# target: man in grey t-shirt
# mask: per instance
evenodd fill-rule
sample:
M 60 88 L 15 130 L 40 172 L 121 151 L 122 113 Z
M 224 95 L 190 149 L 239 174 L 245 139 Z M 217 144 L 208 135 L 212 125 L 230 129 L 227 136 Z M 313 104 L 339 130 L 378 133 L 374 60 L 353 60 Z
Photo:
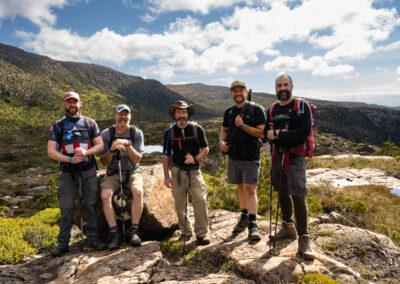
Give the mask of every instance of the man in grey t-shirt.
M 131 114 L 129 107 L 125 105 L 118 105 L 114 116 L 116 124 L 102 131 L 101 135 L 104 142 L 104 149 L 101 154 L 100 158 L 103 165 L 107 164 L 107 174 L 103 179 L 101 183 L 101 196 L 104 214 L 110 229 L 111 240 L 108 246 L 109 250 L 117 249 L 120 245 L 118 229 L 115 218 L 115 213 L 112 204 L 112 199 L 115 192 L 119 191 L 120 187 L 120 178 L 119 174 L 118 155 L 120 155 L 121 162 L 122 180 L 126 188 L 130 189 L 132 193 L 133 199 L 131 207 L 132 234 L 130 238 L 130 242 L 132 246 L 140 246 L 141 240 L 138 234 L 139 223 L 143 207 L 143 180 L 139 169 L 139 165 L 144 149 L 143 132 L 130 124 Z

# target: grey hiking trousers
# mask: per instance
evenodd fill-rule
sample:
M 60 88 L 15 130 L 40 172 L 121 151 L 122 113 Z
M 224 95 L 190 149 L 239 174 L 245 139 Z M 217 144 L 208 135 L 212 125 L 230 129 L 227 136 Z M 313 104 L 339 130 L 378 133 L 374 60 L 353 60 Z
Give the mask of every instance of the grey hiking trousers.
M 74 180 L 70 172 L 63 172 L 62 171 L 58 188 L 58 197 L 61 214 L 60 223 L 60 231 L 57 239 L 60 246 L 67 246 L 70 240 L 74 209 L 75 209 L 75 200 L 78 193 L 79 195 L 79 175 L 77 172 Z M 82 185 L 83 205 L 85 213 L 85 217 L 84 222 L 86 235 L 89 241 L 89 242 L 98 241 L 98 233 L 96 208 L 98 200 L 97 179 L 95 166 L 93 168 L 81 172 L 82 176 Z

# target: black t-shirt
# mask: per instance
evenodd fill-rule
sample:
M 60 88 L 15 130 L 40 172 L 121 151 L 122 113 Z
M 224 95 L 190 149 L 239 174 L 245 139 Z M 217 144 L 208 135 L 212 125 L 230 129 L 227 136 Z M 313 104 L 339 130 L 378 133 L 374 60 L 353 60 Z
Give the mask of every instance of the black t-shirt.
M 185 159 L 185 155 L 188 153 L 194 157 L 199 154 L 201 148 L 208 147 L 208 142 L 203 128 L 198 124 L 196 124 L 198 136 L 197 140 L 194 133 L 194 124 L 190 122 L 184 129 L 179 128 L 176 124 L 172 129 L 167 130 L 164 135 L 164 142 L 163 153 L 169 156 L 171 153 L 171 145 L 172 147 L 172 159 L 173 163 L 180 167 L 185 167 L 188 166 L 184 163 Z M 174 131 L 173 141 L 171 141 L 169 134 L 169 130 Z
M 241 112 L 242 108 L 239 108 L 235 105 L 226 109 L 224 113 L 223 127 L 228 127 L 230 128 L 227 139 L 228 143 L 240 144 L 244 144 L 249 142 L 253 140 L 259 139 L 249 134 L 243 130 L 235 126 L 235 119 L 237 115 Z M 245 124 L 255 128 L 259 125 L 264 125 L 266 120 L 265 113 L 261 107 L 256 104 L 247 102 L 248 106 L 244 113 L 242 117 Z
M 274 129 L 282 129 L 285 127 L 285 123 L 289 121 L 289 131 L 279 133 L 278 140 L 273 143 L 277 144 L 280 147 L 291 148 L 304 143 L 307 136 L 311 133 L 312 123 L 311 111 L 308 103 L 304 100 L 304 112 L 299 117 L 295 112 L 295 98 L 292 102 L 287 105 L 283 106 L 280 105 L 279 102 L 275 105 L 273 116 Z M 266 128 L 270 120 L 270 108 L 267 112 L 267 123 Z M 302 108 L 302 102 L 300 102 L 300 108 Z

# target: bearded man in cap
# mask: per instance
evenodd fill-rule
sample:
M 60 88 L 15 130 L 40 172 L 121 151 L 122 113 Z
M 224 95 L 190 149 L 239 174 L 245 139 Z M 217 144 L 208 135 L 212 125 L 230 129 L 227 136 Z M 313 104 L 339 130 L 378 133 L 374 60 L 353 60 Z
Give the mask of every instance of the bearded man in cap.
M 101 197 L 104 214 L 110 229 L 110 242 L 108 246 L 109 251 L 120 247 L 120 243 L 118 227 L 115 218 L 115 213 L 112 204 L 112 200 L 114 193 L 120 189 L 119 158 L 121 163 L 122 180 L 126 188 L 131 191 L 133 199 L 131 206 L 131 227 L 130 244 L 133 246 L 141 246 L 141 241 L 139 234 L 139 222 L 142 214 L 143 206 L 143 181 L 139 166 L 144 150 L 144 144 L 143 133 L 141 130 L 130 124 L 131 116 L 131 109 L 126 105 L 122 104 L 117 106 L 114 116 L 116 124 L 102 131 L 101 135 L 104 142 L 104 149 L 101 154 L 100 158 L 103 165 L 107 164 L 107 173 L 101 183 Z M 124 215 L 122 217 L 124 223 Z
M 65 117 L 51 125 L 47 149 L 49 157 L 61 163 L 61 174 L 60 181 L 58 185 L 58 197 L 61 215 L 60 220 L 60 230 L 57 240 L 59 245 L 52 249 L 51 253 L 53 257 L 58 257 L 69 251 L 70 231 L 71 231 L 76 195 L 79 187 L 81 187 L 81 197 L 86 216 L 86 223 L 85 228 L 90 247 L 96 250 L 102 250 L 106 248 L 106 245 L 100 242 L 98 236 L 96 207 L 97 203 L 97 178 L 95 164 L 92 156 L 103 149 L 103 141 L 101 138 L 99 128 L 93 119 L 81 115 L 80 110 L 82 103 L 79 94 L 71 91 L 64 94 L 62 105 L 64 106 L 66 112 Z
M 260 138 L 264 138 L 265 116 L 264 110 L 259 106 L 253 103 L 247 102 L 246 96 L 247 92 L 245 82 L 237 80 L 231 84 L 231 95 L 236 104 L 231 107 L 227 108 L 224 113 L 223 126 L 221 130 L 219 146 L 222 152 L 226 153 L 229 157 L 228 162 L 228 183 L 237 184 L 239 200 L 242 212 L 239 221 L 233 230 L 233 234 L 237 234 L 244 231 L 248 228 L 248 238 L 252 241 L 259 241 L 260 237 L 257 226 L 256 219 L 258 204 L 257 193 L 256 191 L 259 177 L 260 161 L 260 148 L 262 145 Z
M 181 232 L 180 241 L 188 241 L 194 233 L 187 214 L 187 208 L 188 190 L 191 190 L 195 221 L 194 230 L 198 244 L 203 245 L 207 245 L 211 242 L 207 236 L 208 228 L 207 201 L 206 202 L 207 187 L 203 179 L 200 167 L 202 161 L 209 152 L 208 143 L 204 130 L 199 124 L 188 121 L 194 115 L 194 109 L 193 105 L 189 105 L 184 101 L 179 100 L 169 107 L 169 114 L 176 122 L 165 132 L 164 139 L 163 157 L 164 181 L 166 186 L 172 189 L 172 193 L 175 203 L 175 207 L 178 217 L 178 221 Z

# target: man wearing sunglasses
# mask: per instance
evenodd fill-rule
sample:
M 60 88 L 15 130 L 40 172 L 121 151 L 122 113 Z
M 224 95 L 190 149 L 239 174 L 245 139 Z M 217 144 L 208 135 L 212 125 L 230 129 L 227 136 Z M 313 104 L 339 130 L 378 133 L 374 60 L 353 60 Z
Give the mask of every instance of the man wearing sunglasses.
M 62 255 L 69 250 L 70 233 L 72 225 L 76 195 L 79 189 L 86 217 L 85 230 L 90 247 L 96 250 L 102 250 L 106 248 L 106 245 L 100 242 L 98 236 L 96 205 L 97 205 L 97 180 L 95 164 L 92 157 L 95 154 L 100 152 L 104 147 L 98 126 L 94 120 L 90 118 L 82 116 L 79 109 L 82 105 L 79 94 L 70 91 L 65 93 L 62 104 L 66 110 L 65 117 L 51 125 L 48 144 L 47 148 L 49 157 L 60 162 L 62 171 L 58 188 L 58 197 L 61 214 L 60 223 L 60 231 L 58 237 L 58 246 L 51 250 L 52 256 L 57 257 Z

